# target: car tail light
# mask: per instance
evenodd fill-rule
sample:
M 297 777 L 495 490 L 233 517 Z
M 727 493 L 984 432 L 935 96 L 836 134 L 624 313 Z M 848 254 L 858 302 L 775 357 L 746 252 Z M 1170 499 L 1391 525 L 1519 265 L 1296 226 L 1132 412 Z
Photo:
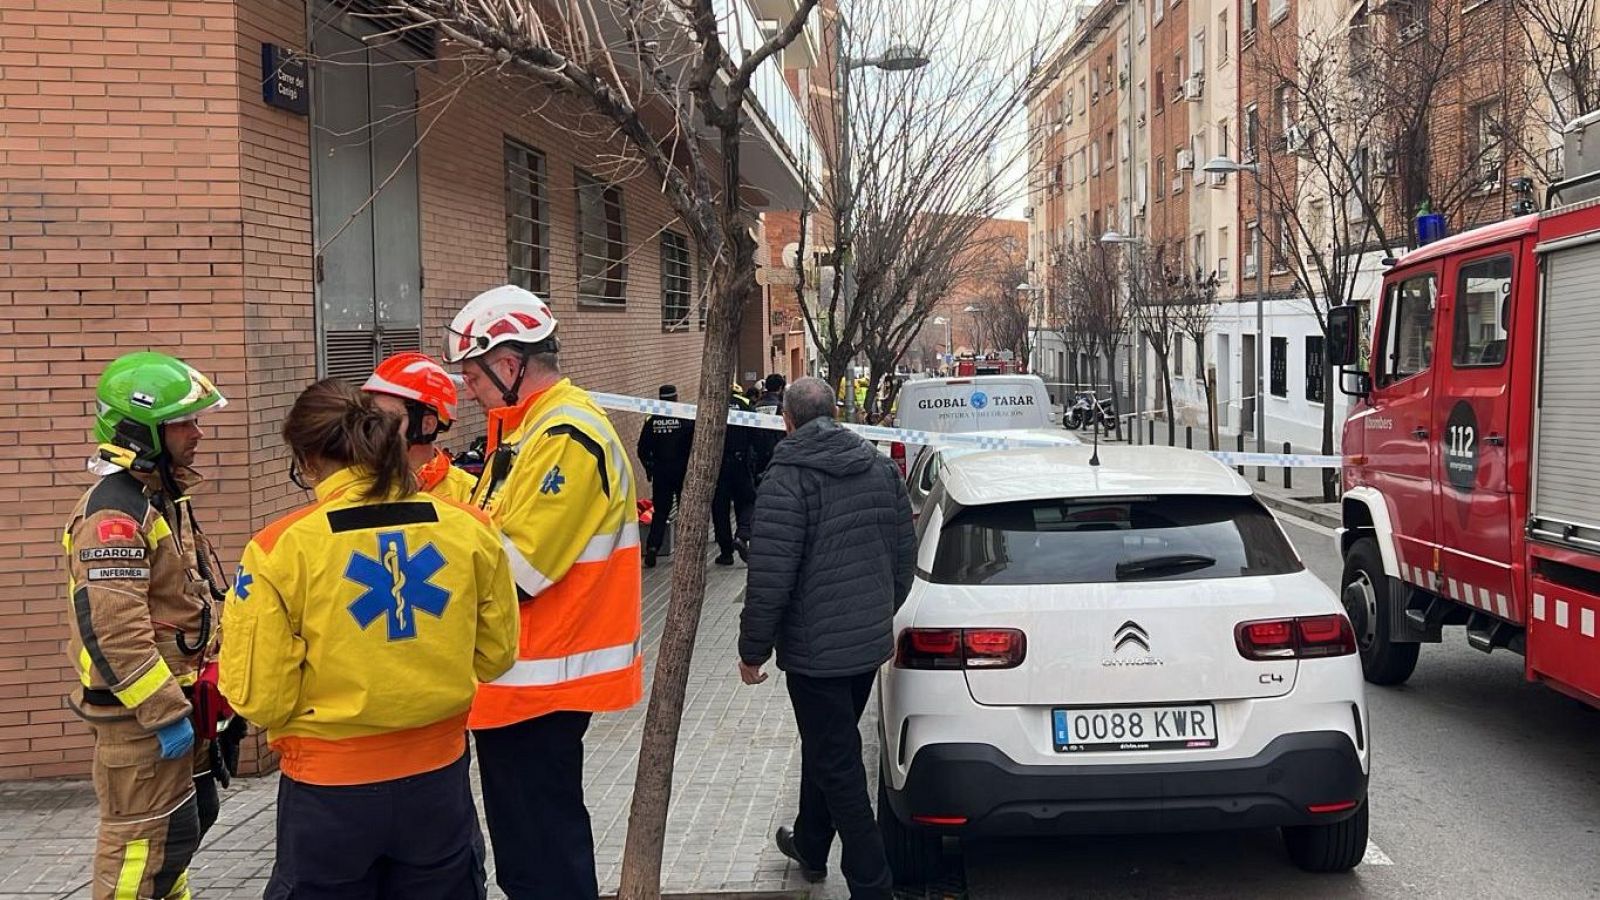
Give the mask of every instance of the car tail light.
M 969 819 L 964 816 L 944 816 L 922 815 L 912 815 L 912 821 L 918 824 L 946 827 L 953 827 L 965 825 Z
M 890 457 L 896 465 L 903 479 L 907 474 L 906 447 L 904 443 L 896 441 L 891 443 L 890 450 Z
M 1026 637 L 1020 630 L 1007 628 L 991 629 L 947 629 L 909 628 L 901 631 L 895 661 L 896 668 L 915 669 L 997 669 L 1014 668 L 1024 660 L 1026 649 Z
M 1352 654 L 1356 652 L 1355 635 L 1348 620 L 1342 613 L 1318 616 L 1263 620 L 1240 623 L 1235 630 L 1236 644 L 1241 655 L 1248 659 L 1263 660 L 1318 658 Z
M 1356 808 L 1360 802 L 1356 800 L 1338 802 L 1307 805 L 1307 811 L 1313 814 L 1329 814 L 1347 811 Z

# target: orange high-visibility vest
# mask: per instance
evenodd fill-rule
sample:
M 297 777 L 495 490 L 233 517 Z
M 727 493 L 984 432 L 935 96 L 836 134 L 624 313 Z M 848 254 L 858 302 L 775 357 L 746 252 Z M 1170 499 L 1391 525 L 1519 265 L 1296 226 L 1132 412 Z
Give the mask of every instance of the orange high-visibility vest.
M 480 687 L 468 723 L 474 729 L 501 727 L 556 711 L 606 712 L 627 708 L 642 698 L 641 579 L 638 517 L 631 463 L 608 418 L 586 393 L 565 380 L 516 406 L 490 412 L 488 458 L 471 502 L 488 511 L 504 539 L 521 603 L 521 635 L 517 662 L 504 675 Z

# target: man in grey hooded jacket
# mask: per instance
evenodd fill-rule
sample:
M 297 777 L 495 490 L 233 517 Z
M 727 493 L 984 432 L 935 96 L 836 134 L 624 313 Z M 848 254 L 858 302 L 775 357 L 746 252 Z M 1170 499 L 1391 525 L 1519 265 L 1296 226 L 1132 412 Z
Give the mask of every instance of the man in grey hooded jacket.
M 798 379 L 785 393 L 783 414 L 790 435 L 777 445 L 757 496 L 751 554 L 739 645 L 741 678 L 748 684 L 759 684 L 767 677 L 760 669 L 776 649 L 777 665 L 784 671 L 801 738 L 802 769 L 799 809 L 793 829 L 779 828 L 776 843 L 813 882 L 826 876 L 826 862 L 835 832 L 843 843 L 842 869 L 854 900 L 890 897 L 892 880 L 870 805 L 858 727 L 878 667 L 893 655 L 893 613 L 909 593 L 914 572 L 915 540 L 908 494 L 895 465 L 865 440 L 834 422 L 835 399 L 832 390 L 820 379 Z

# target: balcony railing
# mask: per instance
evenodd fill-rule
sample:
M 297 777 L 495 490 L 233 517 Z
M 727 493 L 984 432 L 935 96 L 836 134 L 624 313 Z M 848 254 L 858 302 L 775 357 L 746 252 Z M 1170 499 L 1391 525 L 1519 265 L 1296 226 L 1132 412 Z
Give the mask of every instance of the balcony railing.
M 760 107 L 760 112 L 771 123 L 797 170 L 818 178 L 820 156 L 802 108 L 789 86 L 782 67 L 783 54 L 779 54 L 763 63 L 752 78 L 751 91 Z M 749 0 L 716 0 L 716 9 L 724 30 L 723 40 L 734 63 L 739 65 L 746 56 L 764 43 L 769 34 Z M 769 19 L 771 27 L 778 28 L 788 23 Z M 796 40 L 808 40 L 803 34 Z

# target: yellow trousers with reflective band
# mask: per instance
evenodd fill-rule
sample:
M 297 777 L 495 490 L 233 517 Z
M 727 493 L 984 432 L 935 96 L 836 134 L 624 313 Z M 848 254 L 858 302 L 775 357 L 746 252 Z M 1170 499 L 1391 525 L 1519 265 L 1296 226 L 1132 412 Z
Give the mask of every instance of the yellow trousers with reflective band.
M 187 754 L 174 760 L 161 759 L 158 739 L 130 719 L 91 723 L 96 739 L 92 773 L 100 811 L 99 833 L 94 864 L 93 897 L 97 900 L 184 900 L 190 897 L 187 871 L 202 836 L 194 786 L 195 759 Z

